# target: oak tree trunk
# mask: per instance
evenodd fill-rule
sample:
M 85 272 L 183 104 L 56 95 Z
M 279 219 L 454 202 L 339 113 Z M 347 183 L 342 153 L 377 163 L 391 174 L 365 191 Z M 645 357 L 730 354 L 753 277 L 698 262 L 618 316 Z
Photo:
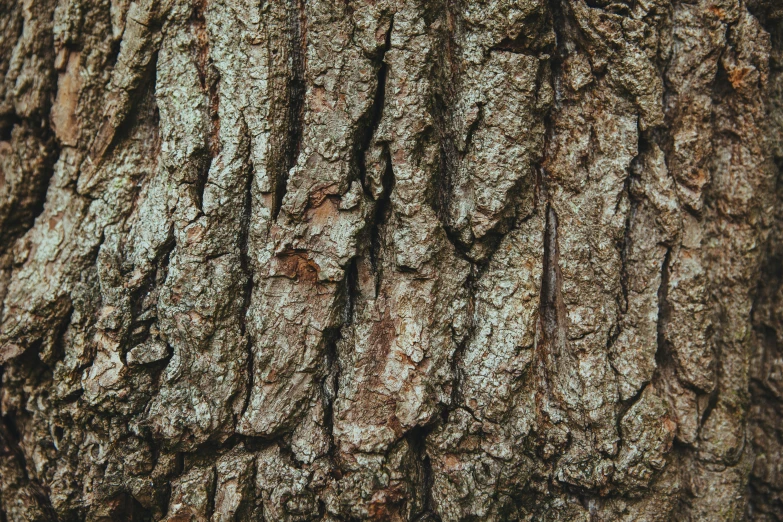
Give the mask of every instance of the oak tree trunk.
M 346 520 L 783 521 L 783 214 L 783 4 L 775 0 L 0 0 L 0 521 L 331 521 Z

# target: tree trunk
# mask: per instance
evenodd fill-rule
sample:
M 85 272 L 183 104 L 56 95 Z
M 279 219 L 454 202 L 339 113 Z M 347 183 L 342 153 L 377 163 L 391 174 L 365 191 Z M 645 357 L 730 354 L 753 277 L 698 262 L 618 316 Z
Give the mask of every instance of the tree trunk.
M 776 0 L 333 0 L 0 0 L 0 521 L 588 520 L 593 521 L 783 521 L 783 184 L 783 6 Z

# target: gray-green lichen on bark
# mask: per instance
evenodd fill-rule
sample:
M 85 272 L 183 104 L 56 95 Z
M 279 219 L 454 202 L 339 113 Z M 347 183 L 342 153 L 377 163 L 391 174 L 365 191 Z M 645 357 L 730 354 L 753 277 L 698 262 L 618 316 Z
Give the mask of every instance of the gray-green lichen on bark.
M 0 520 L 650 520 L 783 520 L 783 456 L 783 225 L 778 178 L 783 161 L 783 9 L 773 0 L 298 0 L 262 2 L 243 0 L 2 0 L 0 21 Z

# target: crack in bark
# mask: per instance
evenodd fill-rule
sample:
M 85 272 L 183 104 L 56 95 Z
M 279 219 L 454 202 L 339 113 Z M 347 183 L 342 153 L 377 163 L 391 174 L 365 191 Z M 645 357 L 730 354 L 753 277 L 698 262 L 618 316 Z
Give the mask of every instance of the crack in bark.
M 465 352 L 475 333 L 475 312 L 476 284 L 481 275 L 476 275 L 476 266 L 471 264 L 471 272 L 465 282 L 465 286 L 468 294 L 467 314 L 469 323 L 466 334 L 460 343 L 455 343 L 455 350 L 452 358 L 451 371 L 452 379 L 450 399 L 450 404 L 443 408 L 441 414 L 441 422 L 447 423 L 450 413 L 456 409 L 461 407 L 467 409 L 462 398 L 460 390 L 463 376 L 462 369 Z
M 288 0 L 289 30 L 289 40 L 288 44 L 291 67 L 287 88 L 287 103 L 286 126 L 287 134 L 284 146 L 283 159 L 283 167 L 278 173 L 278 178 L 275 183 L 275 196 L 272 211 L 273 220 L 277 220 L 287 191 L 287 185 L 290 170 L 295 166 L 299 155 L 301 144 L 303 138 L 306 88 L 306 69 L 307 25 L 304 0 Z
M 350 261 L 345 271 L 343 294 L 344 306 L 342 324 L 335 327 L 333 334 L 326 334 L 325 365 L 327 369 L 322 386 L 325 404 L 324 422 L 329 438 L 329 453 L 333 455 L 336 450 L 334 438 L 334 405 L 339 393 L 339 382 L 342 370 L 339 359 L 337 344 L 342 338 L 341 329 L 353 324 L 356 303 L 360 295 L 358 284 L 358 261 L 361 254 L 357 254 Z M 354 164 L 365 195 L 372 197 L 366 178 L 366 154 L 370 147 L 375 133 L 382 119 L 385 100 L 387 65 L 384 60 L 386 52 L 390 49 L 394 20 L 393 15 L 385 35 L 384 45 L 381 49 L 377 61 L 379 65 L 376 77 L 376 91 L 371 106 L 365 115 L 359 120 L 355 141 Z M 379 228 L 385 223 L 389 211 L 389 202 L 393 185 L 393 173 L 388 147 L 384 145 L 384 151 L 386 166 L 382 180 L 382 192 L 373 210 L 369 238 L 369 247 L 367 253 L 372 267 L 375 272 L 376 286 L 376 296 L 379 290 L 380 282 L 378 259 L 381 244 Z
M 383 45 L 376 62 L 380 64 L 376 77 L 376 90 L 372 105 L 367 113 L 359 120 L 357 128 L 357 137 L 354 141 L 357 145 L 354 160 L 365 194 L 372 197 L 366 178 L 366 155 L 371 145 L 374 136 L 382 119 L 385 102 L 386 86 L 388 66 L 385 60 L 385 55 L 391 47 L 391 37 L 394 25 L 394 17 L 392 14 Z
M 382 271 L 380 256 L 384 246 L 382 235 L 382 227 L 384 230 L 392 214 L 391 201 L 391 197 L 395 182 L 395 178 L 392 164 L 392 160 L 388 146 L 384 146 L 384 152 L 386 167 L 382 179 L 382 184 L 383 188 L 382 195 L 376 202 L 369 237 L 369 258 L 375 277 L 375 296 L 379 294 L 380 290 Z
M 339 382 L 342 371 L 337 344 L 343 339 L 342 329 L 353 324 L 356 302 L 359 296 L 357 265 L 358 257 L 354 257 L 350 262 L 346 270 L 343 291 L 344 307 L 342 324 L 334 328 L 332 332 L 325 332 L 325 347 L 324 351 L 326 372 L 321 385 L 324 403 L 324 427 L 329 438 L 329 448 L 328 453 L 333 456 L 337 448 L 334 439 L 334 404 L 339 394 Z
M 333 456 L 337 448 L 334 437 L 334 405 L 339 393 L 339 381 L 342 369 L 340 365 L 337 344 L 341 338 L 339 329 L 337 329 L 333 339 L 328 340 L 324 351 L 325 359 L 326 374 L 321 385 L 324 403 L 324 428 L 329 439 L 329 445 L 328 454 Z
M 440 522 L 440 517 L 435 509 L 432 498 L 432 487 L 433 483 L 432 466 L 429 455 L 427 454 L 426 443 L 427 437 L 438 424 L 432 424 L 428 426 L 417 426 L 408 431 L 405 437 L 407 440 L 420 468 L 421 480 L 420 486 L 421 492 L 422 508 L 421 512 L 412 516 L 412 520 L 419 521 L 434 520 Z
M 251 302 L 254 283 L 254 274 L 248 253 L 249 230 L 252 217 L 252 189 L 254 173 L 253 165 L 248 156 L 245 160 L 246 177 L 244 192 L 244 198 L 240 220 L 239 254 L 240 268 L 245 277 L 242 293 L 242 303 L 239 320 L 241 336 L 246 337 L 247 369 L 248 382 L 244 400 L 240 415 L 234 421 L 235 425 L 248 408 L 254 384 L 254 360 L 252 336 L 247 332 L 247 316 Z M 250 135 L 246 134 L 245 138 L 250 142 Z
M 212 474 L 212 480 L 207 491 L 207 502 L 205 511 L 207 520 L 211 520 L 215 512 L 215 508 L 217 491 L 219 478 L 216 466 L 212 466 L 209 472 Z
M 193 11 L 190 23 L 198 46 L 196 63 L 200 84 L 208 98 L 207 111 L 210 124 L 207 140 L 207 158 L 199 158 L 202 164 L 194 183 L 197 196 L 196 201 L 199 209 L 203 214 L 203 196 L 211 164 L 221 151 L 221 145 L 219 136 L 220 128 L 220 118 L 219 114 L 220 100 L 218 89 L 220 82 L 220 74 L 214 66 L 209 55 L 210 49 L 206 25 L 205 14 L 208 0 L 199 0 Z
M 544 271 L 541 284 L 541 296 L 540 315 L 542 319 L 544 330 L 548 340 L 553 341 L 561 337 L 560 322 L 563 306 L 560 285 L 560 277 L 557 229 L 558 225 L 557 215 L 551 204 L 547 202 L 546 213 L 546 225 L 544 243 L 544 258 L 543 263 Z
M 657 293 L 658 301 L 657 330 L 657 347 L 655 355 L 656 367 L 656 375 L 663 368 L 673 368 L 674 364 L 668 343 L 666 339 L 666 325 L 669 318 L 668 292 L 670 272 L 670 267 L 672 248 L 668 247 L 664 256 L 661 268 L 661 282 Z

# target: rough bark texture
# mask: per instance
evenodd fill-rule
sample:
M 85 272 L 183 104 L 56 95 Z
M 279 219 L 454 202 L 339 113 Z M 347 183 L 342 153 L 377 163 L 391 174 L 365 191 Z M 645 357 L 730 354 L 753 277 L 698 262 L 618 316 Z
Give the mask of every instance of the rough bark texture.
M 783 520 L 783 97 L 783 5 L 773 0 L 0 0 L 0 521 L 566 520 L 570 521 Z

